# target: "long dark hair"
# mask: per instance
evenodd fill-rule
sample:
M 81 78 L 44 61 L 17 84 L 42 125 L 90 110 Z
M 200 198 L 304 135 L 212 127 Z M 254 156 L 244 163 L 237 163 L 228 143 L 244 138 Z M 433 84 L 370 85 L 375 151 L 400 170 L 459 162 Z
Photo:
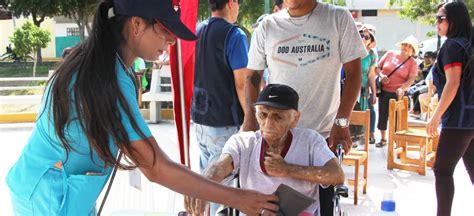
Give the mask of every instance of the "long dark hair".
M 59 67 L 48 83 L 51 87 L 45 98 L 52 110 L 47 115 L 52 115 L 56 134 L 64 148 L 68 157 L 70 152 L 74 150 L 71 145 L 72 141 L 67 138 L 66 130 L 72 121 L 78 121 L 88 140 L 90 147 L 90 156 L 93 161 L 92 150 L 105 162 L 105 167 L 117 165 L 120 169 L 132 169 L 139 165 L 140 157 L 132 148 L 127 131 L 122 123 L 122 118 L 129 118 L 133 128 L 151 147 L 152 143 L 147 140 L 143 132 L 139 128 L 137 123 L 126 100 L 119 87 L 116 71 L 116 59 L 119 48 L 125 41 L 122 31 L 130 17 L 118 16 L 109 19 L 108 11 L 113 5 L 112 0 L 106 0 L 99 5 L 94 18 L 92 30 L 88 38 L 71 53 Z M 123 164 L 117 161 L 109 146 L 110 141 L 115 143 L 120 150 L 128 152 L 135 165 L 127 159 L 128 164 Z M 126 116 L 121 116 L 119 107 L 123 109 Z
M 472 26 L 470 16 L 468 12 L 467 8 L 463 2 L 450 2 L 446 3 L 442 3 L 438 5 L 438 9 L 441 8 L 446 12 L 446 21 L 450 24 L 446 36 L 449 38 L 461 37 L 465 38 L 469 40 L 471 39 L 472 29 L 471 31 Z

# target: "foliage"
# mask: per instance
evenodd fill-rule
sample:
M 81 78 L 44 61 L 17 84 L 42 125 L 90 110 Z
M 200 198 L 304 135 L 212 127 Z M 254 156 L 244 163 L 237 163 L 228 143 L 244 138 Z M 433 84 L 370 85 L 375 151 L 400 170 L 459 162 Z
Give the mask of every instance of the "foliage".
M 46 17 L 51 17 L 56 15 L 59 11 L 60 0 L 4 0 L 5 4 L 9 4 L 8 10 L 11 11 L 14 16 L 24 15 L 25 16 L 31 16 L 33 20 L 34 25 L 40 27 L 41 23 L 45 20 Z M 41 49 L 37 49 L 37 60 L 42 63 Z
M 323 0 L 323 2 L 324 2 L 336 5 L 342 6 L 346 6 L 346 0 Z
M 58 15 L 63 15 L 70 18 L 74 19 L 79 28 L 80 32 L 81 39 L 84 39 L 86 30 L 88 31 L 90 30 L 89 19 L 94 13 L 97 6 L 100 0 L 0 0 L 0 5 L 4 4 L 5 5 L 12 4 L 8 9 L 12 11 L 13 15 L 17 16 L 19 15 L 32 16 L 34 24 L 39 27 L 46 17 Z
M 13 53 L 20 59 L 24 60 L 29 56 L 27 55 L 42 48 L 46 48 L 48 44 L 51 40 L 51 34 L 46 30 L 41 29 L 30 22 L 26 22 L 22 27 L 15 30 L 12 37 L 9 38 L 10 42 L 14 44 Z
M 14 16 L 22 15 L 27 16 L 31 15 L 33 19 L 34 24 L 39 27 L 42 22 L 44 21 L 45 17 L 51 17 L 55 15 L 59 12 L 59 4 L 61 0 L 8 0 L 11 4 L 8 9 L 12 12 Z
M 60 14 L 73 19 L 78 26 L 80 33 L 81 40 L 85 38 L 85 31 L 90 32 L 90 23 L 89 19 L 95 12 L 98 5 L 100 1 L 98 0 L 60 0 Z
M 264 0 L 243 0 L 239 7 L 239 12 L 238 23 L 244 27 L 248 29 L 256 20 L 260 16 L 264 13 Z M 212 14 L 208 6 L 208 0 L 199 0 L 198 11 L 198 21 L 202 21 L 208 18 Z M 272 4 L 273 0 L 269 0 L 271 5 L 270 8 L 274 8 Z
M 402 9 L 399 14 L 403 18 L 408 19 L 412 21 L 417 21 L 419 20 L 426 24 L 434 25 L 435 21 L 435 15 L 437 11 L 437 5 L 443 1 L 437 0 L 390 0 L 389 4 L 392 6 L 396 4 L 401 5 Z M 472 20 L 474 21 L 474 0 L 463 0 L 467 7 Z

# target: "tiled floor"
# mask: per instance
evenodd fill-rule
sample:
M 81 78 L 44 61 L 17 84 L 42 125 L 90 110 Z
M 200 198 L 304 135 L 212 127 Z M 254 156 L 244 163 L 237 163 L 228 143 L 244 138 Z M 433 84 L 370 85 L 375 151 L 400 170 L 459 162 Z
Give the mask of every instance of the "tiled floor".
M 404 216 L 435 215 L 436 201 L 434 186 L 434 176 L 432 171 L 428 168 L 426 176 L 396 170 L 390 171 L 386 169 L 386 148 L 377 148 L 372 144 L 370 148 L 368 193 L 359 195 L 359 205 L 354 206 L 351 197 L 342 199 L 344 209 L 352 216 L 358 216 L 373 215 L 379 208 L 384 191 L 393 191 L 397 204 L 397 212 Z M 143 176 L 141 180 L 142 186 L 141 190 L 129 186 L 129 173 L 120 171 L 117 177 L 102 215 L 141 215 L 154 212 L 171 212 L 175 214 L 159 214 L 163 215 L 177 215 L 176 212 L 183 210 L 182 196 L 158 185 L 150 183 Z M 0 124 L 0 133 L 2 149 L 0 153 L 2 158 L 0 165 L 0 199 L 2 203 L 0 207 L 0 215 L 12 215 L 8 189 L 4 181 L 7 172 L 10 166 L 15 162 L 27 140 L 33 126 L 32 124 Z M 456 193 L 454 198 L 453 215 L 469 215 L 468 212 L 472 212 L 472 196 L 474 189 L 461 161 L 456 170 L 454 176 L 456 187 Z M 152 132 L 163 150 L 174 160 L 178 160 L 178 149 L 176 141 L 175 125 L 170 122 L 164 122 L 150 125 Z M 193 131 L 191 128 L 191 161 L 195 169 L 198 165 L 198 149 L 196 145 Z M 346 175 L 351 176 L 353 172 L 353 167 L 345 167 Z

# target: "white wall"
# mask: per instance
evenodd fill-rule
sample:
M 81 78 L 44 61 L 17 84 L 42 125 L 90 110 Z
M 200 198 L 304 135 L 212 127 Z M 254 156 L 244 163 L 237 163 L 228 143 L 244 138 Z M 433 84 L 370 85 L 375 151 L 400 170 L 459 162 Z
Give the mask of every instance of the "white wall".
M 63 37 L 67 36 L 67 28 L 76 28 L 78 27 L 77 24 L 73 23 L 55 23 L 54 27 L 55 31 L 55 37 Z
M 387 9 L 389 4 L 389 0 L 346 0 L 346 7 L 349 9 L 353 9 L 357 10 L 366 9 L 366 10 L 373 9 Z M 396 5 L 392 6 L 392 9 L 398 9 L 401 7 L 399 6 Z
M 367 23 L 374 25 L 377 29 L 376 35 L 377 41 L 377 46 L 380 51 L 384 51 L 392 49 L 398 49 L 395 44 L 410 35 L 414 35 L 420 42 L 429 38 L 426 36 L 427 32 L 435 31 L 434 26 L 425 25 L 420 23 L 414 23 L 406 19 L 402 19 L 396 15 L 392 15 L 390 16 L 368 17 L 360 17 L 356 20 L 360 22 Z
M 400 49 L 395 44 L 410 35 L 414 35 L 420 42 L 429 38 L 425 35 L 429 32 L 435 31 L 434 26 L 425 25 L 418 22 L 413 22 L 407 19 L 400 18 L 397 13 L 402 8 L 396 4 L 389 9 L 389 0 L 346 0 L 346 9 L 357 11 L 358 15 L 357 21 L 374 25 L 377 29 L 376 35 L 377 41 L 377 46 L 380 51 L 384 51 L 394 49 Z M 361 10 L 378 10 L 378 17 L 361 17 Z
M 0 55 L 4 54 L 6 51 L 6 46 L 10 43 L 8 38 L 13 35 L 14 27 L 13 29 L 13 24 L 12 20 L 0 20 Z

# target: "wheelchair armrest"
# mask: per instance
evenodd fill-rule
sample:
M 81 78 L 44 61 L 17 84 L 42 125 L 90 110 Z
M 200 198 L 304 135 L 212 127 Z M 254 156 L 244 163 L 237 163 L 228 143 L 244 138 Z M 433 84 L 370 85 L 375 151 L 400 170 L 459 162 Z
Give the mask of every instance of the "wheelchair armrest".
M 347 199 L 348 195 L 348 187 L 344 185 L 336 185 L 335 188 L 335 194 L 339 196 L 346 197 Z
M 221 181 L 221 184 L 229 185 L 230 183 L 230 182 L 234 181 L 234 180 L 239 178 L 239 173 L 237 172 L 238 173 L 233 173 L 228 176 Z

